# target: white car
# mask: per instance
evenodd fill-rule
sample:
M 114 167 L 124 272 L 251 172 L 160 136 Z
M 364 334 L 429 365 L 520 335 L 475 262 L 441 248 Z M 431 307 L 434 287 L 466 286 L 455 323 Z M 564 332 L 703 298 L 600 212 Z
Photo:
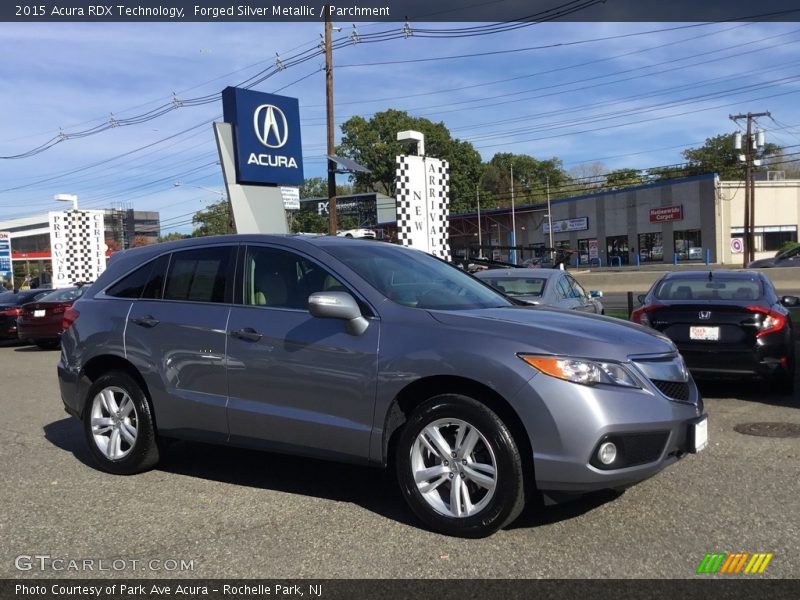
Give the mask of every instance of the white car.
M 336 235 L 340 237 L 355 238 L 364 238 L 375 239 L 377 234 L 373 231 L 366 229 L 358 228 L 360 229 L 352 229 L 339 231 Z

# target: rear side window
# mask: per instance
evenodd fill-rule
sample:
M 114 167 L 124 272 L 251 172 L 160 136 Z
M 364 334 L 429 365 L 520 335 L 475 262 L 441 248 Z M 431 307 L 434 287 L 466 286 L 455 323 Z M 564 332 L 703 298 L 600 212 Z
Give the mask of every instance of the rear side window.
M 140 267 L 123 278 L 106 290 L 106 295 L 114 297 L 136 299 L 141 297 L 148 298 L 159 298 L 160 296 L 169 255 L 165 255 Z
M 164 300 L 173 300 L 221 303 L 228 301 L 233 277 L 232 259 L 232 246 L 220 246 L 173 253 L 164 288 Z

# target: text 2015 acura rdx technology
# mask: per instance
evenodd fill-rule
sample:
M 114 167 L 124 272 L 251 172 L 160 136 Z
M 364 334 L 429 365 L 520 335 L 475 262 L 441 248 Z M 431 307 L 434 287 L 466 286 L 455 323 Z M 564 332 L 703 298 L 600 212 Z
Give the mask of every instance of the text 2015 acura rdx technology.
M 417 516 L 435 531 L 466 537 L 485 536 L 516 519 L 532 492 L 553 500 L 591 490 L 624 488 L 645 479 L 707 443 L 707 420 L 697 388 L 671 340 L 640 326 L 593 315 L 543 308 L 518 308 L 487 285 L 425 253 L 388 244 L 333 237 L 240 235 L 195 239 L 128 250 L 116 260 L 67 312 L 58 372 L 65 410 L 82 420 L 88 445 L 103 470 L 127 475 L 152 468 L 159 460 L 159 437 L 229 444 L 385 467 L 393 461 L 403 495 Z

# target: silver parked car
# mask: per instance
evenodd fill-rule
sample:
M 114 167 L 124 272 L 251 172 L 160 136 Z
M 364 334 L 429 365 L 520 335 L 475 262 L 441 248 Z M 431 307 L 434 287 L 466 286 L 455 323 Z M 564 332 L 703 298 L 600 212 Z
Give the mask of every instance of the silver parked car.
M 604 308 L 599 299 L 603 293 L 599 291 L 591 291 L 587 293 L 571 274 L 561 270 L 517 268 L 493 269 L 477 272 L 475 276 L 509 297 L 534 305 L 544 305 L 560 308 L 604 315 Z
M 193 239 L 126 250 L 66 313 L 58 375 L 66 411 L 81 419 L 89 448 L 102 469 L 126 475 L 154 468 L 162 451 L 160 437 L 229 444 L 383 467 L 394 462 L 402 494 L 418 517 L 437 532 L 467 537 L 485 536 L 516 519 L 532 492 L 553 500 L 595 489 L 622 489 L 645 479 L 707 443 L 707 421 L 699 393 L 672 341 L 636 324 L 560 310 L 521 308 L 469 275 L 425 253 L 384 243 L 368 244 L 338 237 L 240 235 Z

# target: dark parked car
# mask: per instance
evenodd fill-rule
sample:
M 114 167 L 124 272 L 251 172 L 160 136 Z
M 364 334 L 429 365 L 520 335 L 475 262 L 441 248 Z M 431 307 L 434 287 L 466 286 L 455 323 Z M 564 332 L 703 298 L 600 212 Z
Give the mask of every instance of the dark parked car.
M 20 314 L 22 305 L 26 303 L 37 299 L 51 292 L 51 289 L 34 289 L 32 290 L 10 291 L 0 292 L 0 340 L 18 339 L 17 326 L 17 319 Z
M 332 236 L 275 236 L 245 235 L 193 239 L 126 250 L 66 313 L 58 375 L 65 409 L 82 421 L 89 450 L 103 469 L 125 475 L 154 468 L 160 457 L 159 436 L 235 445 L 384 467 L 393 461 L 402 493 L 414 512 L 431 528 L 450 535 L 484 537 L 515 519 L 536 489 L 554 501 L 585 491 L 631 486 L 707 444 L 707 421 L 699 393 L 672 341 L 638 325 L 570 311 L 521 308 L 466 273 L 423 252 L 380 242 L 372 243 Z
M 513 269 L 493 269 L 474 273 L 475 276 L 509 297 L 534 305 L 544 305 L 560 308 L 604 315 L 604 308 L 598 298 L 602 297 L 602 293 L 594 290 L 588 293 L 584 289 L 571 275 L 561 270 L 512 268 Z
M 17 321 L 17 334 L 20 340 L 30 340 L 39 347 L 43 349 L 53 349 L 59 346 L 61 334 L 63 330 L 63 316 L 66 311 L 82 294 L 87 287 L 80 286 L 60 289 L 52 291 L 37 299 L 22 306 Z
M 785 267 L 800 267 L 800 244 L 783 252 L 778 252 L 774 257 L 756 260 L 749 263 L 748 268 L 762 268 Z
M 778 297 L 770 280 L 763 273 L 744 271 L 712 271 L 708 272 L 673 272 L 662 276 L 640 300 L 643 305 L 632 313 L 632 320 L 662 332 L 675 342 L 692 373 L 699 377 L 725 377 L 760 376 L 765 378 L 781 391 L 789 393 L 793 388 L 795 376 L 795 345 L 793 325 L 788 307 L 800 305 L 800 298 L 793 296 Z

